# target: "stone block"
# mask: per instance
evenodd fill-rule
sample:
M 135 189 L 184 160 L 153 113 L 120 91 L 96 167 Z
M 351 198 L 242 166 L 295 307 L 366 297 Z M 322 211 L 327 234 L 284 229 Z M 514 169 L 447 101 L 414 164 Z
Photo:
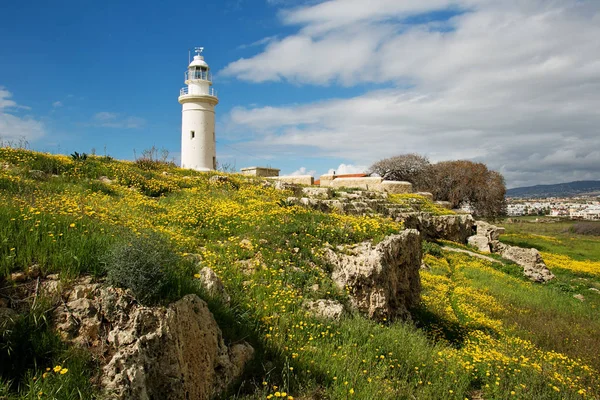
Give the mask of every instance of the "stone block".
M 400 181 L 384 181 L 380 183 L 381 191 L 386 192 L 392 194 L 403 194 L 412 193 L 412 185 L 410 182 Z
M 241 173 L 248 176 L 267 177 L 275 177 L 279 176 L 280 169 L 271 168 L 265 167 L 253 167 L 241 168 Z
M 474 247 L 479 251 L 485 253 L 490 253 L 490 243 L 488 237 L 483 235 L 473 235 L 475 236 L 470 236 L 468 239 L 468 244 Z

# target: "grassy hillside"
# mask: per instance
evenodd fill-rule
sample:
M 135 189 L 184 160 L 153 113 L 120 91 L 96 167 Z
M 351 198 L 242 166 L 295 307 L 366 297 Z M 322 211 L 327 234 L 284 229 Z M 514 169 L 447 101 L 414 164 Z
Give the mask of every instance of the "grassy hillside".
M 36 280 L 17 283 L 7 279 L 11 274 L 37 265 L 43 275 L 58 273 L 64 282 L 86 274 L 100 278 L 116 276 L 123 266 L 113 260 L 116 249 L 128 244 L 155 249 L 165 262 L 148 287 L 133 288 L 140 293 L 153 292 L 148 304 L 164 304 L 192 292 L 207 300 L 228 341 L 247 340 L 257 349 L 256 358 L 242 381 L 225 398 L 254 399 L 276 398 L 297 399 L 463 399 L 481 396 L 486 399 L 523 398 L 550 399 L 600 398 L 598 375 L 600 368 L 598 293 L 585 294 L 597 300 L 582 302 L 573 298 L 567 280 L 542 287 L 501 271 L 498 265 L 442 250 L 434 244 L 427 244 L 425 260 L 432 270 L 422 272 L 423 303 L 411 322 L 370 321 L 352 314 L 338 322 L 318 320 L 300 306 L 305 299 L 335 299 L 347 304 L 347 293 L 334 286 L 320 252 L 326 246 L 380 239 L 403 228 L 401 224 L 379 217 L 326 214 L 287 204 L 290 192 L 274 190 L 253 179 L 231 174 L 227 182 L 210 182 L 211 174 L 183 170 L 156 161 L 120 162 L 104 157 L 76 159 L 2 147 L 0 151 L 0 297 L 22 313 L 0 325 L 0 398 L 93 398 L 97 393 L 93 384 L 100 360 L 64 345 L 51 329 L 51 304 L 33 295 Z M 198 260 L 221 276 L 232 299 L 229 308 L 205 295 L 196 276 Z M 569 280 L 580 276 L 596 284 L 600 281 L 600 266 L 591 263 L 592 272 L 576 269 L 557 258 L 549 267 L 569 269 Z M 436 212 L 436 208 L 421 198 L 401 196 L 392 199 Z M 98 180 L 105 175 L 112 183 Z
M 527 198 L 560 197 L 567 197 L 581 195 L 585 194 L 589 195 L 593 195 L 600 192 L 600 181 L 575 181 L 572 182 L 548 185 L 540 185 L 525 187 L 514 188 L 506 190 L 506 196 L 516 198 Z

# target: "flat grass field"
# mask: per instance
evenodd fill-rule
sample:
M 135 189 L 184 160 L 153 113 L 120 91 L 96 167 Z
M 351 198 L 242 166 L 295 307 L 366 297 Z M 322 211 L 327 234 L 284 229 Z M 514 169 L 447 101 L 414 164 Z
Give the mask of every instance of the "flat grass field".
M 557 278 L 548 284 L 535 284 L 523 278 L 515 264 L 489 261 L 444 250 L 438 243 L 423 243 L 424 260 L 430 269 L 421 271 L 422 302 L 410 321 L 369 320 L 351 311 L 339 321 L 320 320 L 306 311 L 302 302 L 312 299 L 332 299 L 349 305 L 348 293 L 334 284 L 321 248 L 367 241 L 376 242 L 403 229 L 402 224 L 380 216 L 354 216 L 320 212 L 286 203 L 292 191 L 279 191 L 251 178 L 227 173 L 229 180 L 210 181 L 212 174 L 185 170 L 154 160 L 123 162 L 104 157 L 73 158 L 5 147 L 0 148 L 0 299 L 20 314 L 0 320 L 0 399 L 92 399 L 101 396 L 95 384 L 102 364 L 83 349 L 69 347 L 53 330 L 51 301 L 43 298 L 32 301 L 35 282 L 15 283 L 9 276 L 37 264 L 42 274 L 58 273 L 65 286 L 82 275 L 104 280 L 121 265 L 114 249 L 129 245 L 155 249 L 165 264 L 150 288 L 129 288 L 153 295 L 146 301 L 162 306 L 193 292 L 207 301 L 228 343 L 247 340 L 257 351 L 241 380 L 221 397 L 227 399 L 345 400 L 350 399 L 600 399 L 600 292 L 600 270 L 599 237 L 576 237 L 548 225 L 510 224 L 504 241 L 538 247 Z M 232 299 L 229 306 L 207 296 L 196 276 L 200 267 L 211 267 L 221 279 Z M 426 200 L 399 196 L 394 201 L 412 203 Z
M 506 235 L 502 236 L 501 241 L 508 244 L 519 245 L 530 247 L 534 247 L 543 252 L 548 252 L 565 255 L 575 260 L 585 261 L 586 260 L 600 260 L 600 221 L 594 222 L 569 221 L 561 220 L 554 222 L 535 222 L 536 218 L 527 217 L 523 218 L 512 218 L 515 222 L 502 225 L 506 228 Z M 597 235 L 585 235 L 573 233 L 573 230 L 576 225 L 581 225 L 593 227 Z M 548 220 L 545 217 L 543 221 Z

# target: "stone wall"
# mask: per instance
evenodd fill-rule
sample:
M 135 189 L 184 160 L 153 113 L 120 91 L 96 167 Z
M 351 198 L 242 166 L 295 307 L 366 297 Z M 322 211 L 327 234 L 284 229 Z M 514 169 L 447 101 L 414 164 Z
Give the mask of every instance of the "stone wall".
M 380 192 L 384 192 L 392 194 L 399 194 L 412 193 L 412 183 L 401 181 L 385 181 L 380 177 L 363 177 L 341 178 L 335 178 L 335 176 L 329 175 L 325 175 L 321 177 L 321 186 L 325 186 L 335 188 L 355 188 L 365 190 L 371 190 Z
M 310 186 L 314 184 L 314 177 L 313 177 L 309 175 L 301 175 L 297 176 L 288 176 L 272 177 L 268 177 L 268 179 L 275 180 L 286 183 L 291 184 L 305 185 Z
M 267 177 L 275 177 L 279 176 L 280 171 L 279 169 L 264 167 L 248 167 L 241 169 L 241 173 L 248 176 Z

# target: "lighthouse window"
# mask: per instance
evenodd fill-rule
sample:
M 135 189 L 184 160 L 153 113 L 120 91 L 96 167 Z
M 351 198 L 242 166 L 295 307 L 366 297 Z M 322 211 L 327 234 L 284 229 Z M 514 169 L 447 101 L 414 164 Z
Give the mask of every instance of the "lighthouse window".
M 190 138 L 193 139 L 195 138 L 195 131 L 190 131 Z

